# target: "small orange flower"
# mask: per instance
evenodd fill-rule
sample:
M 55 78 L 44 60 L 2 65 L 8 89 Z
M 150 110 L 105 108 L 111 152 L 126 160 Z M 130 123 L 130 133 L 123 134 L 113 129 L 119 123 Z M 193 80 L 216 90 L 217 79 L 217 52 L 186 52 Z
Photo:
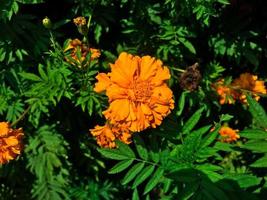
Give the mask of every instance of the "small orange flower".
M 108 123 L 103 126 L 96 125 L 94 129 L 90 129 L 91 134 L 96 137 L 97 141 L 97 144 L 102 147 L 109 148 L 116 148 L 115 139 L 118 139 L 124 143 L 127 144 L 131 143 L 131 137 L 132 135 L 129 130 L 125 127 L 112 125 Z
M 93 60 L 97 59 L 101 55 L 99 50 L 97 49 L 92 48 L 88 48 L 88 46 L 84 44 L 78 39 L 73 39 L 75 40 L 69 40 L 67 46 L 64 50 L 64 52 L 70 51 L 70 55 L 72 59 L 73 59 L 80 65 L 81 65 L 84 60 L 85 60 L 87 55 L 90 53 L 91 60 Z M 81 53 L 81 58 L 78 58 L 77 54 L 78 50 L 79 49 Z M 65 59 L 69 62 L 69 63 L 74 64 L 73 61 L 72 61 L 66 57 Z M 77 66 L 80 68 L 82 66 Z
M 22 145 L 22 143 L 21 145 L 23 135 L 24 135 L 21 128 L 19 129 L 11 129 L 9 123 L 5 122 L 0 122 L 0 164 L 4 164 L 14 159 L 21 153 Z
M 264 83 L 264 81 L 259 81 L 257 76 L 249 73 L 244 73 L 234 80 L 232 84 L 233 88 L 235 88 L 238 98 L 242 103 L 247 103 L 246 95 L 245 94 L 244 95 L 242 90 L 246 90 L 252 92 L 254 99 L 258 101 L 260 98 L 259 94 L 266 94 L 266 89 Z
M 73 21 L 76 26 L 85 26 L 86 24 L 86 19 L 85 18 L 80 16 L 81 17 L 74 18 Z
M 97 75 L 97 82 L 94 89 L 97 92 L 101 92 L 106 91 L 110 104 L 109 108 L 105 111 L 103 113 L 107 120 L 112 124 L 118 124 L 127 126 L 131 132 L 138 132 L 150 127 L 154 128 L 158 125 L 160 125 L 164 117 L 168 115 L 174 107 L 174 103 L 172 91 L 171 91 L 166 82 L 170 77 L 170 73 L 167 67 L 165 67 L 161 61 L 149 56 L 145 56 L 141 57 L 122 52 L 114 64 L 111 64 L 111 72 L 107 74 L 101 73 Z
M 219 102 L 221 105 L 224 104 L 231 104 L 235 103 L 235 101 L 233 97 L 233 93 L 232 89 L 225 85 L 224 84 L 224 79 L 220 79 L 222 80 L 217 81 L 217 83 L 215 83 L 214 88 L 216 89 L 217 93 L 218 94 L 220 98 Z
M 219 133 L 222 137 L 221 141 L 225 142 L 229 142 L 227 143 L 235 141 L 241 137 L 238 134 L 238 130 L 235 130 L 227 126 L 222 126 L 219 131 Z

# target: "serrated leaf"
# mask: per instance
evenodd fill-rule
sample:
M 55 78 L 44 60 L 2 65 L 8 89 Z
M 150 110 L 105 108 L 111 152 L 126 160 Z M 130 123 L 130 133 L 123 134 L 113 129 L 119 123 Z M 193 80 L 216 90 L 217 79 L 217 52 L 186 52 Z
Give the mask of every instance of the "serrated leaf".
M 123 160 L 118 163 L 110 169 L 108 173 L 111 174 L 115 174 L 120 172 L 124 170 L 130 166 L 133 162 L 133 159 L 129 159 L 131 160 Z
M 141 158 L 145 160 L 148 160 L 148 153 L 146 148 L 144 142 L 139 135 L 135 135 L 134 140 L 137 152 L 138 152 L 138 154 L 140 157 Z
M 204 108 L 201 108 L 197 110 L 187 121 L 184 125 L 182 129 L 182 133 L 186 134 L 190 132 L 195 126 L 198 122 L 201 117 L 202 111 L 203 113 Z
M 262 140 L 251 140 L 249 141 L 241 147 L 247 149 L 248 149 L 254 152 L 260 153 L 264 153 L 267 152 L 267 142 Z
M 154 165 L 150 165 L 146 167 L 145 167 L 135 179 L 134 183 L 133 184 L 132 188 L 135 188 L 146 180 L 153 172 L 155 168 L 155 166 Z
M 117 139 L 116 143 L 118 146 L 118 151 L 127 156 L 130 158 L 134 158 L 136 157 L 134 152 L 133 151 L 129 146 L 129 145 L 126 144 L 118 140 Z
M 218 133 L 220 127 L 218 124 L 216 127 L 215 125 L 215 130 L 211 131 L 213 132 L 208 133 L 208 135 L 204 137 L 201 143 L 201 148 L 207 147 L 208 146 L 215 141 L 219 134 Z
M 152 190 L 159 182 L 164 173 L 164 170 L 162 168 L 158 168 L 154 173 L 153 175 L 148 182 L 145 187 L 143 195 L 144 194 L 146 194 Z
M 265 111 L 261 105 L 249 95 L 247 95 L 247 99 L 249 106 L 249 110 L 256 122 L 256 124 L 258 127 L 266 129 L 267 127 L 267 116 Z
M 266 131 L 259 129 L 247 129 L 245 130 L 244 130 L 239 133 L 241 137 L 244 137 L 250 139 L 266 139 L 267 137 L 267 131 Z
M 127 155 L 126 155 L 120 151 L 117 150 L 119 149 L 104 149 L 99 148 L 97 149 L 99 153 L 100 152 L 104 157 L 115 160 L 127 160 L 131 158 L 132 157 L 130 157 Z
M 227 174 L 229 175 L 225 176 L 227 178 L 233 180 L 237 182 L 240 188 L 246 188 L 260 184 L 261 180 L 261 179 L 255 176 L 247 174 Z
M 267 154 L 264 154 L 266 155 L 261 158 L 257 160 L 249 166 L 257 168 L 262 168 L 267 167 Z
M 135 165 L 127 172 L 127 173 L 124 177 L 122 181 L 123 186 L 124 185 L 128 183 L 135 178 L 138 173 L 143 169 L 144 165 L 144 163 L 139 163 Z

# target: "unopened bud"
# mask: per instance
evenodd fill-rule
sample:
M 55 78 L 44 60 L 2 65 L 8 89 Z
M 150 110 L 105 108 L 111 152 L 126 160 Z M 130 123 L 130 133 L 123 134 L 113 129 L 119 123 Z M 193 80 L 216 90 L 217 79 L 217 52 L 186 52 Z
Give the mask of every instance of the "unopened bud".
M 51 20 L 47 17 L 45 17 L 42 21 L 44 27 L 48 29 L 51 29 L 52 28 L 52 24 Z

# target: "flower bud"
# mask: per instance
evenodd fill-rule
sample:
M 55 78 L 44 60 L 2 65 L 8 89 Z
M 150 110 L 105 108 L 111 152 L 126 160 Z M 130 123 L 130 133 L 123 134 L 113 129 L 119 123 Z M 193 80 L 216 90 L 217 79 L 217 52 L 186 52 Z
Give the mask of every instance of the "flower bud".
M 52 24 L 51 20 L 47 17 L 45 17 L 42 21 L 43 26 L 48 29 L 51 29 L 52 28 Z

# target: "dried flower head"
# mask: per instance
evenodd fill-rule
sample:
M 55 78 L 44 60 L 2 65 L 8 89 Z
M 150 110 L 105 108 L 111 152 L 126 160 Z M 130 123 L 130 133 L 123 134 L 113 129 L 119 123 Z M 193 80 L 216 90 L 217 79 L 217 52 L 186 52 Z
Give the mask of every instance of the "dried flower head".
M 79 68 L 83 65 L 82 64 L 86 58 L 89 53 L 90 55 L 90 59 L 93 60 L 97 59 L 101 55 L 99 50 L 98 49 L 90 48 L 79 40 L 80 39 L 75 39 L 73 40 L 69 40 L 67 44 L 67 46 L 64 50 L 64 52 L 66 52 L 70 51 L 70 57 L 77 63 Z M 69 57 L 65 57 L 66 60 L 70 63 L 74 65 L 76 64 L 71 60 L 67 58 Z M 81 55 L 80 59 L 77 55 L 78 51 L 80 51 Z
M 145 56 L 141 57 L 122 52 L 114 64 L 111 64 L 111 72 L 107 74 L 103 73 L 98 74 L 96 78 L 98 81 L 95 86 L 94 90 L 97 92 L 101 92 L 106 91 L 110 104 L 109 108 L 105 111 L 103 113 L 107 120 L 112 124 L 128 125 L 130 131 L 137 132 L 141 131 L 149 127 L 155 128 L 158 125 L 160 125 L 164 117 L 168 115 L 174 107 L 174 103 L 172 91 L 171 91 L 166 82 L 170 78 L 170 74 L 168 68 L 164 66 L 161 61 L 149 56 Z
M 115 139 L 117 139 L 121 141 L 126 144 L 127 144 L 131 143 L 131 139 L 132 135 L 128 129 L 127 127 L 112 125 L 108 123 L 107 123 L 103 126 L 96 125 L 94 129 L 90 129 L 91 134 L 96 137 L 97 143 L 99 146 L 107 148 L 116 148 Z
M 22 138 L 24 134 L 23 133 L 21 128 L 19 129 L 11 129 L 9 123 L 5 122 L 0 122 L 0 164 L 4 164 L 14 159 L 21 153 L 22 145 Z
M 238 130 L 235 130 L 227 126 L 222 126 L 219 131 L 219 135 L 220 134 L 222 138 L 221 141 L 225 142 L 229 142 L 227 143 L 235 141 L 240 138 L 239 133 L 238 135 Z
M 186 68 L 185 72 L 182 73 L 179 80 L 180 86 L 182 89 L 192 91 L 196 90 L 200 82 L 201 78 L 201 74 L 198 68 L 200 64 L 196 63 L 195 64 Z

